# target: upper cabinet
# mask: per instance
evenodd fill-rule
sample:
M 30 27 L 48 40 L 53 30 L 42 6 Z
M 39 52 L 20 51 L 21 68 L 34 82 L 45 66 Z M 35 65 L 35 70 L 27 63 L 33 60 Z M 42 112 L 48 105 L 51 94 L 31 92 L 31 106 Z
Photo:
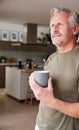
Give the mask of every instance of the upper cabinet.
M 34 44 L 40 44 L 38 43 L 43 44 L 47 44 L 45 43 L 50 44 L 52 42 L 50 36 L 49 27 L 45 26 L 40 26 L 36 24 L 32 23 L 34 24 L 30 23 L 26 23 L 25 25 L 24 23 L 24 34 L 23 43 L 29 44 L 33 43 L 32 44 L 36 43 Z
M 37 43 L 37 24 L 27 23 L 28 24 L 24 24 L 24 32 L 23 43 L 27 44 L 36 43 Z

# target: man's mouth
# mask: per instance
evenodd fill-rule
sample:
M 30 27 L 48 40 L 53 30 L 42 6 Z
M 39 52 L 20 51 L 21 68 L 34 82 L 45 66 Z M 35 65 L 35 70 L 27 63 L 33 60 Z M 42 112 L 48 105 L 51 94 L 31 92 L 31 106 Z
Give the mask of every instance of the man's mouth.
M 59 37 L 62 35 L 60 34 L 55 34 L 51 36 L 53 37 L 51 38 Z

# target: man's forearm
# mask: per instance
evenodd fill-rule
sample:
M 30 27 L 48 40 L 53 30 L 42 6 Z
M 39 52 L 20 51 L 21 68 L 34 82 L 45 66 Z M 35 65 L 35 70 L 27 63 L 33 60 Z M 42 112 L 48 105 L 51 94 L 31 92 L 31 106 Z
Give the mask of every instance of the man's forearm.
M 65 102 L 56 98 L 53 98 L 55 99 L 50 102 L 49 103 L 48 105 L 53 108 L 67 115 L 75 118 L 79 118 L 79 103 L 78 102 L 76 103 L 71 103 Z

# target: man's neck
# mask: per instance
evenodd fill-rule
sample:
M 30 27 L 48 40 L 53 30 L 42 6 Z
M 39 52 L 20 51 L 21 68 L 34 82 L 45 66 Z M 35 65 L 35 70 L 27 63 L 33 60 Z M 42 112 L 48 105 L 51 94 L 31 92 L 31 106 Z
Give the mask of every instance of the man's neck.
M 72 50 L 78 46 L 78 44 L 76 43 L 72 43 L 74 44 L 69 44 L 65 46 L 59 46 L 57 47 L 59 52 L 60 53 L 64 53 Z

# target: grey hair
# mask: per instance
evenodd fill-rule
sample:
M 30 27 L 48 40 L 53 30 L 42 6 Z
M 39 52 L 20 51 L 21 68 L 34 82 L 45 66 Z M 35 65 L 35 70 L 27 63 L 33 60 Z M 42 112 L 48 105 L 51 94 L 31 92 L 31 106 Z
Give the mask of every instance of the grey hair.
M 79 14 L 75 11 L 74 10 L 62 7 L 55 7 L 57 8 L 52 8 L 50 12 L 50 17 L 53 17 L 56 13 L 61 12 L 65 12 L 69 13 L 69 19 L 70 25 L 71 27 L 75 27 L 75 26 L 79 25 Z M 77 38 L 78 40 L 79 34 L 79 33 L 78 31 Z

